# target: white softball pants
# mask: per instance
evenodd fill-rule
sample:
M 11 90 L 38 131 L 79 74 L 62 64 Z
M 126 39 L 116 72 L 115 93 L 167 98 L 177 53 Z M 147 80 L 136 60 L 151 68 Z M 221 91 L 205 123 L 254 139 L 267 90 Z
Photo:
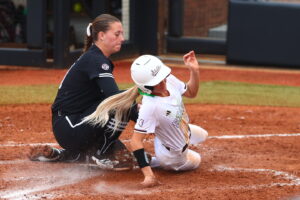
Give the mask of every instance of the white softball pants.
M 201 162 L 201 158 L 200 154 L 194 151 L 187 148 L 183 153 L 182 150 L 177 151 L 170 149 L 169 151 L 156 136 L 154 142 L 155 157 L 152 157 L 151 163 L 151 167 L 159 167 L 168 170 L 180 171 L 191 170 L 198 168 Z M 208 136 L 208 132 L 202 128 L 198 126 L 191 124 L 189 124 L 189 125 L 191 132 L 190 144 L 194 145 L 197 144 L 204 142 L 207 138 Z

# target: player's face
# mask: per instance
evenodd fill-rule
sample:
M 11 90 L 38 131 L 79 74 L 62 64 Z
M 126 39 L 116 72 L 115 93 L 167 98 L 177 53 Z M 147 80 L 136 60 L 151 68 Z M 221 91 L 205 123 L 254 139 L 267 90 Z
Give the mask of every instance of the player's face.
M 152 91 L 152 93 L 157 95 L 160 96 L 168 96 L 168 91 L 166 85 L 166 79 L 165 79 L 153 88 L 155 89 Z
M 101 41 L 104 48 L 107 52 L 106 53 L 110 55 L 119 51 L 120 51 L 122 43 L 124 42 L 123 28 L 121 23 L 119 22 L 114 22 L 110 24 L 110 28 L 104 33 L 102 31 L 99 37 L 100 37 L 100 41 Z

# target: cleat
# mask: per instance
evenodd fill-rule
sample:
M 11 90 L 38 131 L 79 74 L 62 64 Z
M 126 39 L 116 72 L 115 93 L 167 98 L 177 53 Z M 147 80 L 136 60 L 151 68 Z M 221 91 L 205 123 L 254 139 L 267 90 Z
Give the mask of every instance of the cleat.
M 39 146 L 31 148 L 31 150 L 28 157 L 32 161 L 51 162 L 71 162 L 69 163 L 76 162 L 86 162 L 88 159 L 88 155 L 87 155 L 83 153 L 75 153 L 71 151 L 63 149 L 58 149 L 47 145 L 45 146 Z
M 59 160 L 61 153 L 62 150 L 56 149 L 58 148 L 51 147 L 47 145 L 45 146 L 39 146 L 31 148 L 29 155 L 30 156 L 28 156 L 31 161 L 51 162 L 54 162 Z
M 91 159 L 92 163 L 90 165 L 91 167 L 95 167 L 96 168 L 105 170 L 120 171 L 124 171 L 133 169 L 133 167 L 132 163 L 124 162 L 120 163 L 119 161 L 115 160 L 111 160 L 107 158 L 103 159 L 99 159 L 94 156 L 92 156 Z
M 58 160 L 56 161 L 61 162 L 67 162 L 71 163 L 76 162 L 85 162 L 86 160 L 86 158 L 83 153 L 75 153 L 71 151 L 63 149 L 62 149 Z

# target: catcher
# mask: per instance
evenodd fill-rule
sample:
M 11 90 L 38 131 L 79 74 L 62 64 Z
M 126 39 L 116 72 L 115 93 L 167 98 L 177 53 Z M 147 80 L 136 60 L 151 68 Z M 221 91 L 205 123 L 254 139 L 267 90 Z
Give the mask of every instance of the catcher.
M 65 149 L 60 149 L 48 146 L 36 147 L 31 150 L 29 158 L 34 161 L 69 162 L 88 162 L 100 166 L 117 170 L 130 169 L 133 167 L 133 157 L 124 144 L 118 139 L 130 119 L 136 122 L 137 116 L 137 107 L 134 103 L 130 105 L 129 114 L 120 121 L 112 114 L 107 118 L 107 123 L 102 127 L 84 123 L 83 118 L 91 114 L 103 100 L 112 95 L 120 92 L 114 78 L 113 73 L 114 66 L 109 57 L 120 50 L 121 46 L 124 41 L 122 24 L 118 18 L 107 14 L 102 14 L 94 19 L 94 21 L 88 25 L 85 48 L 83 55 L 73 64 L 66 74 L 59 87 L 57 95 L 52 107 L 52 126 L 54 135 L 59 145 Z
M 177 171 L 190 170 L 197 168 L 200 164 L 201 160 L 200 154 L 187 148 L 191 144 L 196 144 L 205 141 L 208 135 L 207 131 L 200 127 L 189 123 L 189 120 L 184 107 L 181 95 L 191 98 L 196 96 L 199 88 L 199 66 L 193 50 L 183 56 L 184 63 L 190 68 L 190 78 L 187 84 L 184 83 L 171 74 L 171 69 L 165 65 L 156 57 L 149 55 L 145 55 L 141 56 L 134 61 L 131 67 L 131 76 L 136 86 L 123 93 L 112 96 L 108 98 L 100 104 L 95 112 L 86 118 L 89 123 L 102 126 L 106 124 L 110 113 L 115 113 L 118 118 L 114 128 L 116 129 L 122 118 L 127 115 L 131 105 L 139 95 L 143 96 L 138 119 L 131 140 L 131 148 L 140 168 L 144 175 L 144 180 L 141 184 L 147 187 L 158 185 L 159 183 L 152 170 L 151 167 L 160 167 L 167 170 L 173 170 Z M 143 140 L 147 134 L 155 134 L 154 144 L 155 156 L 149 161 L 144 150 Z

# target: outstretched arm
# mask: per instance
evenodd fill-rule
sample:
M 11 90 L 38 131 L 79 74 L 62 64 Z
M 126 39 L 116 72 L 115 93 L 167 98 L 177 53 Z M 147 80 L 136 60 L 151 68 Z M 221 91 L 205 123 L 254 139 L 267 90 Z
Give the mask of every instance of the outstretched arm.
M 143 140 L 145 136 L 144 134 L 135 132 L 132 137 L 131 140 L 130 144 L 134 155 L 136 158 L 143 174 L 144 174 L 144 180 L 141 184 L 145 187 L 152 187 L 158 185 L 159 183 L 154 174 L 150 166 L 150 164 L 145 153 L 143 144 Z
M 197 94 L 199 89 L 199 65 L 195 55 L 194 51 L 190 51 L 190 52 L 184 55 L 183 58 L 184 63 L 189 67 L 190 73 L 190 78 L 188 82 L 187 83 L 187 89 L 183 96 L 191 98 L 196 97 Z

